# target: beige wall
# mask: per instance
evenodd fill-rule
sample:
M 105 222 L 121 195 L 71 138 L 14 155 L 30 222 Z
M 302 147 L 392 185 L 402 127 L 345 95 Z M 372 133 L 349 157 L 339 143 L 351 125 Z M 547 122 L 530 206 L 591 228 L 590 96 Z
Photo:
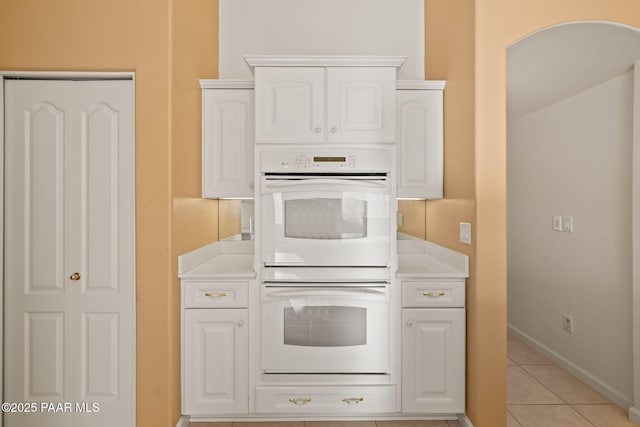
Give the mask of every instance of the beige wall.
M 218 78 L 218 0 L 172 0 L 172 10 L 170 31 L 171 55 L 169 62 L 171 87 L 170 91 L 171 177 L 173 209 L 171 241 L 171 271 L 169 279 L 170 289 L 167 314 L 170 320 L 169 398 L 170 402 L 168 424 L 173 427 L 181 414 L 180 373 L 181 348 L 180 343 L 180 285 L 177 276 L 177 256 L 212 242 L 218 239 L 218 201 L 201 199 L 201 90 L 199 84 L 200 78 Z
M 0 16 L 0 70 L 67 70 L 136 71 L 136 195 L 137 321 L 137 426 L 170 426 L 169 420 L 174 420 L 169 365 L 172 344 L 167 333 L 173 323 L 167 315 L 172 258 L 169 249 L 171 243 L 169 231 L 170 224 L 169 139 L 169 42 L 169 0 L 113 0 L 108 2 L 93 0 L 67 0 L 63 2 L 45 2 L 34 0 L 23 0 L 16 2 L 3 1 Z
M 452 0 L 444 2 L 436 0 L 425 0 L 426 32 L 426 78 L 447 80 L 444 99 L 444 200 L 426 202 L 426 239 L 466 254 L 470 256 L 470 276 L 467 282 L 467 414 L 476 427 L 496 427 L 506 419 L 506 323 L 503 315 L 506 311 L 506 298 L 504 294 L 497 296 L 489 306 L 484 297 L 488 292 L 493 293 L 496 289 L 493 282 L 479 281 L 476 251 L 480 240 L 475 209 L 475 192 L 476 174 L 474 133 L 475 129 L 475 2 L 471 0 Z M 459 243 L 459 222 L 470 222 L 472 226 L 472 246 Z
M 482 390 L 491 395 L 478 399 L 486 404 L 479 407 L 479 401 L 469 403 L 469 414 L 476 427 L 500 427 L 506 424 L 503 415 L 504 397 L 493 391 L 496 384 L 502 384 L 503 373 L 498 371 L 504 364 L 504 342 L 506 279 L 506 48 L 534 31 L 562 22 L 577 20 L 608 20 L 640 26 L 640 3 L 635 0 L 544 0 L 515 2 L 510 0 L 476 0 L 475 36 L 475 182 L 476 212 L 474 236 L 476 240 L 475 261 L 475 304 L 483 309 L 469 316 L 468 322 L 478 324 L 469 338 L 471 350 L 478 348 L 475 360 L 469 360 L 469 370 L 478 372 L 478 378 L 469 382 L 470 396 Z
M 19 2 L 3 2 L 0 17 L 0 70 L 136 71 L 136 147 L 137 367 L 137 426 L 174 427 L 180 413 L 179 360 L 179 287 L 175 278 L 176 255 L 217 238 L 217 202 L 200 200 L 200 97 L 197 78 L 217 76 L 217 0 L 174 2 L 170 0 L 114 0 L 107 2 L 92 0 L 68 0 L 61 2 L 23 0 Z
M 425 0 L 426 30 L 426 79 L 447 79 L 445 94 L 445 200 L 426 203 L 426 239 L 471 255 L 471 275 L 468 285 L 467 413 L 476 427 L 505 427 L 506 392 L 505 379 L 506 347 L 506 108 L 506 49 L 514 42 L 537 30 L 562 22 L 593 19 L 620 22 L 640 27 L 640 3 L 634 0 L 569 0 L 560 2 L 553 0 L 518 2 L 506 0 L 461 0 L 445 2 Z M 470 247 L 457 243 L 457 223 L 463 220 L 472 222 L 474 244 Z

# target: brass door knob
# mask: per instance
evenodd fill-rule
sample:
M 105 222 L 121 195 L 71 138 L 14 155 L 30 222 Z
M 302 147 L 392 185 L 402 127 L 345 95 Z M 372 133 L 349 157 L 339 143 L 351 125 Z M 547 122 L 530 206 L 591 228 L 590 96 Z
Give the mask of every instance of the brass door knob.
M 81 276 L 80 273 L 76 272 L 69 277 L 71 281 L 76 281 L 80 280 Z

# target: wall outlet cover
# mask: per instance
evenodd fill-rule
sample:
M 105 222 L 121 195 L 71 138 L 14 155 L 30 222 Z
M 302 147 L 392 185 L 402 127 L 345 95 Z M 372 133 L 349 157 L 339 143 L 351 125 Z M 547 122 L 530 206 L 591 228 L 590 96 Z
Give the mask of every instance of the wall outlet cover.
M 574 333 L 574 327 L 573 318 L 571 315 L 565 314 L 562 316 L 563 328 L 564 330 L 570 333 Z
M 461 243 L 467 244 L 471 244 L 471 224 L 469 223 L 459 223 L 459 232 L 460 236 L 459 239 Z

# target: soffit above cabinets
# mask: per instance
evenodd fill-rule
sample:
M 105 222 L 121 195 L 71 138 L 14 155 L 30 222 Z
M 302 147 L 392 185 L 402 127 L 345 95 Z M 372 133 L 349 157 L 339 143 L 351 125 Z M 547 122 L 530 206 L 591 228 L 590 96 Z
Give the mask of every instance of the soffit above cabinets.
M 425 14 L 424 0 L 219 0 L 219 79 L 251 79 L 251 73 L 243 55 L 402 55 L 407 57 L 407 61 L 398 71 L 399 79 L 424 80 L 425 34 L 424 28 Z

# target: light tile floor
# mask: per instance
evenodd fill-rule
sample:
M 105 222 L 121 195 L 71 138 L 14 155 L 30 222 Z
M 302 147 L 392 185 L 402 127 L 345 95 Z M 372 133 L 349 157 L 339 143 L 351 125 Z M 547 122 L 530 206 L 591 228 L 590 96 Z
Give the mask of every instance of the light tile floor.
M 585 384 L 509 333 L 508 339 L 507 384 L 507 427 L 636 427 L 640 426 L 629 421 L 625 412 L 602 395 Z

